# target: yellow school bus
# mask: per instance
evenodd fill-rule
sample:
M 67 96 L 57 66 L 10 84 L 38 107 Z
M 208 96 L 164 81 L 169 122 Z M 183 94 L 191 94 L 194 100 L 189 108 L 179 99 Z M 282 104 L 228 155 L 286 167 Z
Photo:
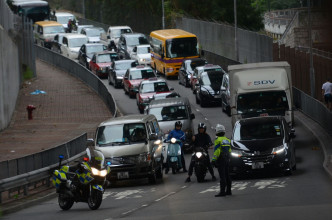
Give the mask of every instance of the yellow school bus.
M 193 34 L 180 29 L 165 29 L 163 30 L 158 30 L 150 32 L 151 58 L 151 66 L 159 73 L 163 74 L 167 77 L 172 76 L 177 76 L 180 68 L 184 59 L 191 58 L 195 58 L 199 57 L 198 43 L 196 35 Z

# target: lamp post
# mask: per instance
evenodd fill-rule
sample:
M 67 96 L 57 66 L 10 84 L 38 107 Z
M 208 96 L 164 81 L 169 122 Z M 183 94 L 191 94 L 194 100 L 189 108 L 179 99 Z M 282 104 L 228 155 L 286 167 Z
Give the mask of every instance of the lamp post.
M 165 29 L 165 23 L 164 10 L 164 0 L 162 0 L 162 29 Z
M 239 61 L 238 49 L 237 36 L 237 5 L 236 0 L 234 0 L 234 36 L 235 52 L 235 57 L 236 61 Z
M 85 0 L 83 0 L 83 3 L 82 8 L 83 12 L 82 15 L 83 13 L 83 18 L 87 17 L 85 15 Z

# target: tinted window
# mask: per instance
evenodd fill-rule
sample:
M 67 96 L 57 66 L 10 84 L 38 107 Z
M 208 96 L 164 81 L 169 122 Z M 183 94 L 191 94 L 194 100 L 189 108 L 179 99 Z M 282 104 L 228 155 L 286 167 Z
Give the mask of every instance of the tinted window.
M 155 115 L 158 121 L 170 121 L 177 120 L 188 119 L 188 112 L 185 106 L 181 105 L 182 106 L 168 106 L 155 108 L 151 108 L 149 111 L 149 114 L 151 114 Z

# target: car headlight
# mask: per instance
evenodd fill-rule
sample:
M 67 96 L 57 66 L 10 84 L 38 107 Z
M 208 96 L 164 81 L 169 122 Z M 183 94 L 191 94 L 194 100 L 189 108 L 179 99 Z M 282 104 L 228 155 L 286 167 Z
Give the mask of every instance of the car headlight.
M 201 152 L 197 152 L 196 155 L 197 158 L 200 158 L 203 154 Z
M 283 144 L 282 146 L 276 147 L 272 149 L 272 154 L 276 155 L 279 154 L 283 153 L 285 151 L 285 147 Z
M 147 61 L 143 58 L 140 58 L 139 60 L 140 62 L 144 62 Z
M 139 162 L 147 162 L 151 160 L 151 155 L 148 153 L 142 153 L 144 154 L 140 154 L 138 158 Z
M 253 154 L 240 150 L 236 150 L 232 149 L 231 154 L 231 156 L 236 157 L 248 156 L 252 156 Z
M 150 99 L 148 98 L 143 98 L 142 101 L 144 103 L 146 103 L 150 101 Z
M 156 145 L 157 145 L 161 144 L 161 140 L 157 140 L 153 143 Z

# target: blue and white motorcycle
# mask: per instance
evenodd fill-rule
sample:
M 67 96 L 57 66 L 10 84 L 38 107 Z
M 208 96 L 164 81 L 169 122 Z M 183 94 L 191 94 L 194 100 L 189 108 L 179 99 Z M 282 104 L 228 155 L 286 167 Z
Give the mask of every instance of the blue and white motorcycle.
M 173 174 L 177 173 L 182 167 L 181 156 L 181 144 L 180 146 L 181 140 L 174 138 L 169 139 L 171 140 L 166 140 L 163 142 L 167 144 L 163 146 L 163 153 L 165 172 L 167 174 L 169 170 L 170 169 L 171 169 Z

